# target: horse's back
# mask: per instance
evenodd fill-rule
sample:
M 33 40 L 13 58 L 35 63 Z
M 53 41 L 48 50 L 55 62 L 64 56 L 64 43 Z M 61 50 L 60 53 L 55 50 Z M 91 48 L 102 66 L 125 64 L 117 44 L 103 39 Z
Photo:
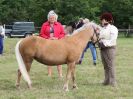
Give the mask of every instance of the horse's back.
M 35 36 L 30 37 L 24 38 L 20 44 L 20 51 L 22 55 L 26 60 L 26 58 L 29 59 L 27 58 L 35 59 L 40 62 L 47 65 L 54 65 L 65 64 L 69 61 L 74 61 L 78 59 L 79 53 L 78 54 L 78 49 L 76 49 L 77 44 L 73 44 L 75 43 L 71 40 L 71 37 L 64 38 L 59 40 L 50 40 Z
M 36 60 L 44 64 L 49 65 L 65 64 L 67 59 L 67 51 L 64 42 L 65 42 L 64 39 L 57 40 L 53 40 L 45 39 L 41 37 L 31 36 L 33 37 L 29 37 L 22 40 L 20 47 L 22 53 L 26 55 L 23 56 L 28 56 L 35 59 Z

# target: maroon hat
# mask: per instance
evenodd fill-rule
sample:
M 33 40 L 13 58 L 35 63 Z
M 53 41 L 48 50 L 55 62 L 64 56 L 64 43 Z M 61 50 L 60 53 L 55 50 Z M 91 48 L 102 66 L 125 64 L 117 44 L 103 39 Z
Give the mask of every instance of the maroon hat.
M 109 21 L 113 21 L 113 17 L 111 13 L 105 12 L 107 13 L 103 13 L 100 17 L 101 20 L 104 19 L 109 22 Z

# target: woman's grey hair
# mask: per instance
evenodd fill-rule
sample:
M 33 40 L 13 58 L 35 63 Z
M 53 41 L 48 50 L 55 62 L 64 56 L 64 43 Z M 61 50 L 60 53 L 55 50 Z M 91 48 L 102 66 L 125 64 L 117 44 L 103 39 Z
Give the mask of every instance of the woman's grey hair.
M 51 16 L 55 16 L 57 22 L 58 16 L 54 11 L 55 10 L 51 10 L 51 12 L 50 10 L 47 17 L 49 21 L 49 17 Z

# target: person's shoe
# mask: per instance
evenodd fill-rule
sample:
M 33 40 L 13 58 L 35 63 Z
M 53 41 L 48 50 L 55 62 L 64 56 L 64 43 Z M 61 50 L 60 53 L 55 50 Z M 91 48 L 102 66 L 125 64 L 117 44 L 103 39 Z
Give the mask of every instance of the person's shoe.
M 64 79 L 63 75 L 59 75 L 59 78 L 58 76 L 59 80 L 63 80 Z
M 94 66 L 96 66 L 96 63 L 93 63 Z
M 105 86 L 108 85 L 110 84 L 107 82 L 104 82 L 101 84 Z
M 63 75 L 61 74 L 59 74 L 59 78 L 63 78 Z
M 104 80 L 102 83 L 102 85 L 107 86 L 105 85 L 109 85 L 109 81 L 108 80 Z
M 80 61 L 76 64 L 82 64 L 82 60 L 78 60 Z
M 48 74 L 48 77 L 52 77 L 52 75 L 50 74 Z

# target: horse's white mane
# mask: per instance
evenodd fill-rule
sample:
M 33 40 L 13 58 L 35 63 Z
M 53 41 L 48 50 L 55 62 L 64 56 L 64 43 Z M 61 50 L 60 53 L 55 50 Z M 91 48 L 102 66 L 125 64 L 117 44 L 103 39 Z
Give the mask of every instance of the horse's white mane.
M 80 32 L 81 31 L 85 30 L 86 29 L 91 26 L 95 29 L 98 29 L 96 28 L 101 29 L 101 26 L 92 21 L 90 23 L 89 19 L 85 19 L 84 21 L 84 25 L 78 29 L 74 31 L 72 35 L 74 35 Z

